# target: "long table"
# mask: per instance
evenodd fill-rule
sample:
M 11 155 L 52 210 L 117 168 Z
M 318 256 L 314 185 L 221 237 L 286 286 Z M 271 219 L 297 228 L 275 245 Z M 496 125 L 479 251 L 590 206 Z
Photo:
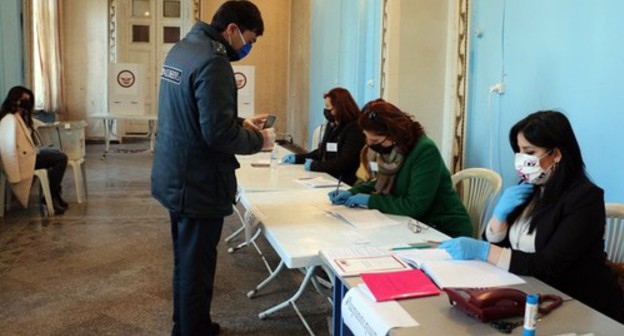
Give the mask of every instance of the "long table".
M 563 304 L 549 314 L 539 319 L 536 328 L 538 335 L 569 335 L 573 334 L 616 335 L 624 335 L 624 325 L 600 313 L 559 291 L 532 277 L 521 277 L 527 282 L 521 285 L 511 286 L 527 293 L 554 294 L 561 296 L 564 300 Z M 392 336 L 435 335 L 484 335 L 501 336 L 500 332 L 489 325 L 468 316 L 457 308 L 452 307 L 446 294 L 442 293 L 438 296 L 434 296 L 414 299 L 402 300 L 398 302 L 420 325 L 416 327 L 393 329 L 388 333 Z M 343 297 L 349 289 L 362 283 L 361 277 L 341 277 L 334 272 L 335 278 L 333 297 L 334 302 L 333 335 L 353 335 L 343 321 L 340 309 Z M 513 330 L 512 335 L 522 335 L 524 329 L 520 326 Z M 511 321 L 520 321 L 522 317 L 504 319 Z M 323 261 L 331 265 L 327 259 Z
M 252 209 L 259 218 L 264 235 L 281 259 L 281 263 L 273 274 L 272 274 L 255 289 L 260 289 L 273 279 L 284 266 L 290 269 L 305 269 L 305 275 L 300 287 L 291 298 L 261 313 L 259 318 L 264 318 L 273 313 L 289 306 L 293 307 L 308 330 L 313 335 L 305 319 L 298 310 L 296 302 L 310 281 L 315 269 L 323 264 L 319 253 L 322 248 L 349 248 L 367 246 L 406 245 L 406 243 L 425 242 L 429 240 L 445 240 L 446 236 L 432 229 L 415 234 L 407 227 L 408 217 L 393 216 L 400 224 L 369 229 L 359 229 L 329 214 L 319 204 L 329 204 L 327 189 L 313 189 L 311 190 L 296 190 L 267 192 L 245 193 L 240 200 L 246 208 Z M 362 245 L 348 238 L 354 233 L 369 243 Z

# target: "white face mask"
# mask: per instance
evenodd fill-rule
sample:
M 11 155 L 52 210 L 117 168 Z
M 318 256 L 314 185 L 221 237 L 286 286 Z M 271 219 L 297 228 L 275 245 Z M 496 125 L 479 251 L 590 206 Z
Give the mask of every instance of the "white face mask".
M 545 156 L 550 154 L 550 151 L 539 157 L 535 156 L 521 153 L 515 153 L 515 167 L 518 174 L 523 181 L 536 185 L 543 185 L 548 179 L 552 172 L 552 168 L 554 167 L 554 163 L 548 168 L 545 170 L 541 168 L 540 161 Z

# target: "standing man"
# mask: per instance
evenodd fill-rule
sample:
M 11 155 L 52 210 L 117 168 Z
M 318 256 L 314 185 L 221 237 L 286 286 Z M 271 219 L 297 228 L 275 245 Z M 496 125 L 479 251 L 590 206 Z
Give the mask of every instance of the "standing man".
M 217 257 L 216 247 L 220 239 L 224 217 L 231 214 L 237 187 L 235 171 L 240 166 L 233 154 L 251 154 L 274 147 L 275 133 L 273 129 L 259 130 L 267 118 L 263 116 L 244 120 L 237 117 L 237 89 L 230 61 L 239 61 L 247 54 L 264 29 L 262 17 L 257 7 L 252 2 L 231 0 L 224 3 L 216 12 L 210 25 L 198 21 L 188 35 L 171 49 L 162 68 L 160 85 L 158 129 L 152 174 L 152 195 L 169 210 L 174 254 L 173 293 L 174 310 L 172 335 L 213 335 L 219 333 L 219 324 L 211 322 L 210 311 Z

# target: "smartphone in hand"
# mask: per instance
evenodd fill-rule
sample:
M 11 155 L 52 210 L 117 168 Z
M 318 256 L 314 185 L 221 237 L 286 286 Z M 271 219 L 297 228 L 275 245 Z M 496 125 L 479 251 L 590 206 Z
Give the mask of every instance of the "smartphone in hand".
M 264 124 L 263 129 L 271 128 L 275 124 L 277 117 L 274 115 L 269 115 L 266 120 Z

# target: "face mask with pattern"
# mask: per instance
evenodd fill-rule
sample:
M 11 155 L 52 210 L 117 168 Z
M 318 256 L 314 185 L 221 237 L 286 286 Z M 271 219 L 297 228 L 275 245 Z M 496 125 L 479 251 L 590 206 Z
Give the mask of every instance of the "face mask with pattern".
M 523 181 L 536 185 L 543 185 L 547 181 L 551 174 L 556 163 L 551 164 L 547 169 L 543 169 L 540 164 L 540 160 L 551 153 L 551 150 L 546 153 L 539 157 L 532 155 L 520 153 L 515 153 L 515 167 L 518 174 Z

